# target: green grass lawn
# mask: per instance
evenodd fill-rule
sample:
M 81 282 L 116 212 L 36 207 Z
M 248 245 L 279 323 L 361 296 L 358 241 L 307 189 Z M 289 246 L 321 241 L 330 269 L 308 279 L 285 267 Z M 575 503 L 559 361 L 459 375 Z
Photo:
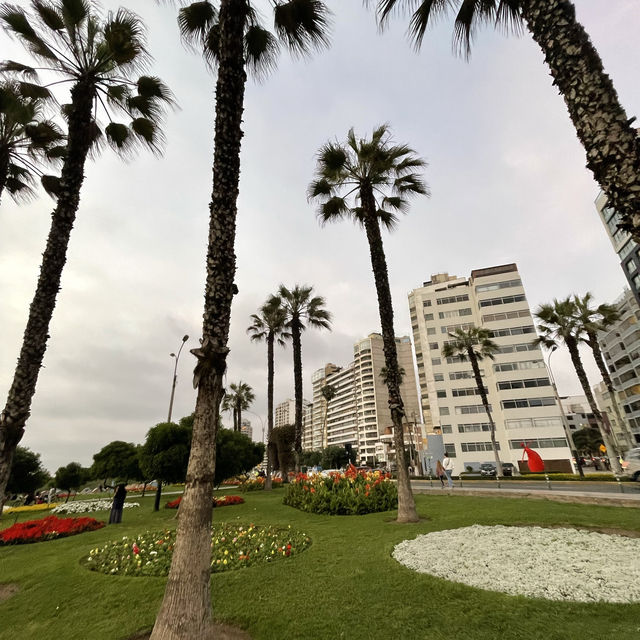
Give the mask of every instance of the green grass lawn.
M 340 638 L 387 640 L 421 639 L 436 640 L 594 640 L 640 636 L 640 605 L 560 603 L 497 594 L 409 571 L 391 558 L 391 550 L 398 541 L 431 531 L 480 524 L 562 524 L 640 530 L 640 513 L 638 509 L 564 504 L 533 500 L 417 495 L 418 511 L 425 521 L 410 526 L 393 523 L 394 512 L 357 516 L 316 516 L 282 506 L 282 491 L 244 493 L 246 504 L 215 509 L 214 520 L 262 524 L 287 524 L 310 535 L 314 544 L 300 556 L 212 576 L 214 618 L 246 629 L 255 640 L 334 640 Z M 0 547 L 0 583 L 18 583 L 21 591 L 0 604 L 0 640 L 122 640 L 151 626 L 163 594 L 165 579 L 118 577 L 91 572 L 79 563 L 91 548 L 118 537 L 175 526 L 175 510 L 152 511 L 153 496 L 144 497 L 141 508 L 124 510 L 122 524 L 64 539 L 21 546 Z M 14 520 L 4 517 L 0 527 L 11 525 Z M 98 512 L 98 519 L 107 519 L 107 512 Z

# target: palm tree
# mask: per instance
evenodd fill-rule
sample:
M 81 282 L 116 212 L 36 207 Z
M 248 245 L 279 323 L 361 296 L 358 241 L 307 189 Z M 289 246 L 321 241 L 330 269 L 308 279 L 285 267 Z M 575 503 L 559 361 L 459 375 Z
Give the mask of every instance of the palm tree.
M 233 411 L 234 425 L 234 431 L 241 431 L 241 419 L 243 410 L 248 410 L 255 398 L 252 388 L 246 383 L 241 382 L 230 384 L 231 393 L 226 392 L 223 402 L 223 408 L 231 409 Z
M 553 78 L 553 83 L 563 96 L 578 137 L 586 152 L 587 166 L 607 196 L 608 202 L 622 217 L 624 227 L 633 232 L 635 240 L 640 242 L 640 146 L 637 141 L 637 131 L 632 125 L 635 119 L 627 116 L 611 80 L 605 72 L 601 58 L 582 25 L 576 20 L 575 9 L 572 0 L 377 0 L 378 17 L 383 25 L 395 9 L 410 11 L 409 33 L 416 46 L 420 46 L 428 26 L 453 8 L 458 10 L 454 25 L 454 47 L 469 56 L 471 44 L 478 27 L 489 24 L 519 33 L 526 28 L 542 51 Z
M 382 332 L 389 403 L 394 429 L 394 444 L 396 453 L 398 473 L 398 522 L 416 522 L 418 517 L 410 484 L 404 445 L 403 425 L 404 407 L 400 392 L 400 374 L 398 366 L 392 303 L 387 266 L 380 226 L 392 231 L 397 222 L 396 212 L 405 212 L 408 207 L 408 198 L 414 195 L 427 195 L 428 191 L 419 174 L 426 164 L 407 145 L 393 145 L 387 124 L 374 129 L 371 140 L 357 139 L 353 129 L 349 131 L 346 143 L 328 142 L 319 151 L 316 170 L 316 178 L 310 185 L 308 195 L 319 202 L 318 214 L 321 224 L 349 218 L 364 228 L 368 241 L 377 295 Z
M 71 231 L 78 208 L 86 157 L 103 133 L 114 150 L 123 153 L 131 152 L 139 142 L 157 153 L 162 137 L 158 127 L 163 105 L 172 101 L 170 93 L 157 77 L 137 76 L 136 71 L 148 62 L 143 24 L 136 15 L 123 9 L 102 19 L 93 3 L 86 0 L 56 0 L 45 3 L 39 0 L 31 0 L 31 14 L 21 7 L 5 4 L 0 5 L 0 23 L 9 34 L 16 37 L 49 72 L 58 77 L 57 83 L 71 83 L 71 103 L 63 107 L 68 126 L 67 146 L 59 182 L 57 205 L 52 214 L 51 226 L 13 380 L 4 409 L 0 415 L 0 497 L 4 494 L 13 453 L 23 434 L 47 344 L 49 328 L 59 288 Z M 110 115 L 118 111 L 131 120 L 130 126 L 112 121 L 101 131 L 97 120 L 99 107 Z M 37 69 L 14 61 L 4 61 L 0 69 L 35 78 Z
M 499 350 L 498 345 L 491 339 L 492 333 L 487 329 L 473 326 L 466 329 L 459 328 L 448 334 L 453 339 L 444 345 L 441 351 L 442 357 L 448 358 L 457 357 L 462 363 L 467 361 L 471 364 L 477 388 L 477 392 L 480 396 L 489 421 L 490 429 L 490 436 L 496 464 L 496 471 L 497 477 L 502 477 L 502 467 L 495 436 L 495 426 L 487 396 L 487 390 L 482 379 L 479 362 L 487 358 L 493 361 L 495 353 Z
M 211 556 L 210 531 L 215 463 L 215 437 L 223 391 L 232 298 L 237 291 L 234 282 L 236 263 L 234 250 L 245 86 L 248 73 L 264 75 L 275 66 L 280 41 L 295 54 L 303 55 L 328 44 L 327 31 L 330 14 L 321 0 L 294 0 L 273 3 L 275 36 L 262 26 L 259 15 L 249 0 L 202 0 L 180 10 L 178 21 L 184 38 L 193 45 L 201 47 L 205 61 L 217 70 L 216 91 L 213 178 L 206 271 L 205 299 L 201 347 L 192 351 L 198 360 L 194 374 L 194 384 L 198 387 L 192 447 L 172 563 L 162 604 L 151 636 L 152 640 L 187 639 L 202 637 L 210 632 L 212 613 L 209 571 Z
M 272 295 L 261 308 L 259 314 L 251 314 L 252 323 L 247 329 L 250 339 L 257 342 L 265 341 L 267 345 L 267 388 L 268 414 L 267 437 L 267 466 L 265 482 L 265 490 L 272 490 L 272 476 L 273 464 L 272 455 L 273 451 L 270 445 L 273 427 L 274 365 L 274 348 L 275 342 L 284 348 L 285 342 L 290 336 L 285 329 L 286 315 L 276 299 Z
M 328 445 L 328 409 L 330 401 L 334 398 L 337 392 L 335 387 L 329 384 L 325 384 L 321 389 L 321 394 L 324 400 L 325 408 L 324 412 L 323 431 L 323 444 L 322 445 L 325 449 Z
M 605 331 L 613 326 L 620 318 L 620 312 L 616 306 L 604 303 L 594 307 L 590 306 L 594 297 L 588 291 L 583 297 L 574 296 L 574 301 L 576 305 L 577 317 L 584 333 L 583 342 L 589 346 L 609 394 L 619 427 L 624 435 L 627 445 L 630 449 L 636 445 L 629 430 L 627 421 L 623 416 L 617 398 L 617 393 L 603 357 L 597 335 L 599 331 Z
M 534 315 L 541 322 L 537 326 L 539 337 L 532 342 L 550 349 L 559 344 L 564 344 L 568 349 L 577 375 L 592 412 L 597 421 L 601 436 L 609 453 L 615 451 L 605 427 L 602 416 L 595 401 L 580 355 L 578 347 L 584 330 L 576 318 L 577 314 L 577 307 L 574 299 L 568 297 L 562 300 L 554 299 L 552 303 L 540 305 Z M 620 462 L 615 455 L 609 457 L 615 474 L 621 474 Z
M 0 199 L 5 188 L 16 202 L 33 196 L 34 174 L 43 177 L 43 182 L 46 187 L 51 177 L 44 177 L 40 165 L 45 161 L 64 155 L 65 147 L 61 144 L 64 140 L 64 135 L 56 123 L 44 116 L 45 104 L 53 99 L 47 88 L 28 82 L 21 82 L 13 78 L 0 82 Z
M 294 446 L 296 470 L 300 470 L 300 455 L 302 451 L 302 407 L 303 395 L 301 336 L 307 326 L 330 330 L 331 314 L 324 308 L 325 300 L 322 296 L 313 296 L 313 287 L 305 285 L 296 285 L 291 290 L 281 284 L 276 297 L 278 303 L 285 312 L 287 329 L 291 335 L 293 351 L 295 408 L 295 442 Z

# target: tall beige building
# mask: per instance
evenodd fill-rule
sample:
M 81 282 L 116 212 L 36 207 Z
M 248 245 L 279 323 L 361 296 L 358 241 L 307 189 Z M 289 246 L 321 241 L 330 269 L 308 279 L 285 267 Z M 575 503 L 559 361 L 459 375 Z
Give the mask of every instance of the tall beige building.
M 357 451 L 359 460 L 374 464 L 376 456 L 376 447 L 385 431 L 392 424 L 388 401 L 388 393 L 381 374 L 384 366 L 384 358 L 382 336 L 376 332 L 354 344 L 354 361 L 345 367 L 329 364 L 313 373 L 314 403 L 311 448 L 317 450 L 327 446 L 343 446 L 350 443 Z M 405 371 L 401 391 L 407 417 L 418 417 L 420 413 L 410 337 L 405 336 L 396 338 L 399 366 Z M 328 385 L 333 388 L 335 396 L 327 403 L 322 394 L 322 388 Z
M 540 348 L 532 345 L 536 332 L 519 273 L 515 263 L 472 271 L 467 279 L 440 273 L 409 294 L 409 304 L 416 354 L 424 421 L 428 432 L 442 432 L 445 449 L 455 460 L 457 470 L 494 460 L 490 437 L 490 427 L 469 363 L 455 358 L 442 358 L 441 349 L 451 339 L 448 334 L 457 328 L 483 327 L 489 329 L 500 348 L 493 361 L 484 359 L 480 364 L 496 429 L 501 461 L 517 464 L 522 456 L 522 442 L 538 451 L 547 464 L 547 469 L 570 470 L 570 452 L 563 427 L 562 409 L 558 406 Z
M 286 425 L 290 425 L 295 423 L 295 401 L 291 399 L 287 399 L 276 406 L 274 412 L 274 428 Z M 303 433 L 304 435 L 305 422 L 309 420 L 312 405 L 308 401 L 303 399 L 302 407 L 303 417 Z

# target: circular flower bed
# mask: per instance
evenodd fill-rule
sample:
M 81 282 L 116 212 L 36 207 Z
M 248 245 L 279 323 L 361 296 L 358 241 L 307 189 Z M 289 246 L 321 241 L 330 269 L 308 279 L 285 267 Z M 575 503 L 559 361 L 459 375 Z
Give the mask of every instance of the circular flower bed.
M 23 544 L 44 541 L 78 534 L 87 531 L 92 531 L 102 528 L 105 524 L 92 518 L 61 518 L 51 515 L 42 519 L 17 523 L 6 529 L 0 531 L 0 545 Z
M 393 558 L 410 569 L 476 587 L 516 595 L 566 601 L 627 603 L 640 601 L 640 539 L 565 528 L 555 528 L 475 525 L 470 527 L 434 532 L 401 542 L 394 548 Z
M 75 502 L 64 503 L 57 506 L 52 510 L 52 513 L 66 513 L 70 514 L 85 513 L 100 511 L 110 510 L 112 506 L 112 499 L 99 499 L 97 500 L 82 500 Z M 132 508 L 141 506 L 136 502 L 124 502 L 124 508 Z
M 233 495 L 225 496 L 219 498 L 213 498 L 213 506 L 214 508 L 218 507 L 235 505 L 244 503 L 245 501 L 242 497 Z M 182 499 L 182 495 L 176 499 L 165 504 L 165 508 L 176 509 L 178 508 Z
M 311 544 L 310 538 L 304 534 L 288 528 L 258 525 L 216 524 L 212 528 L 212 553 L 211 572 L 220 572 L 249 566 L 259 563 L 270 562 L 300 553 Z M 166 530 L 161 532 L 152 533 L 148 532 L 135 538 L 126 536 L 103 547 L 92 549 L 85 562 L 90 569 L 108 574 L 136 576 L 168 576 L 175 539 L 175 530 Z
M 319 474 L 311 476 L 300 473 L 291 482 L 287 488 L 283 503 L 305 511 L 322 514 L 337 515 L 357 515 L 390 510 L 397 507 L 397 487 L 391 480 L 389 475 L 378 471 L 374 472 L 357 471 L 352 465 L 344 473 L 332 472 L 326 476 Z

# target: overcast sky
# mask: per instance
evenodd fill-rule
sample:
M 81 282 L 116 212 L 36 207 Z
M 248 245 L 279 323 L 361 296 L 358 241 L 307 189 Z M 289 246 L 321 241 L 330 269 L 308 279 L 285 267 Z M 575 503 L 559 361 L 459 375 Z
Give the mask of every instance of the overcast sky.
M 365 233 L 347 222 L 321 229 L 306 195 L 318 148 L 329 138 L 343 139 L 351 125 L 363 136 L 380 123 L 389 122 L 397 142 L 406 142 L 429 162 L 425 175 L 433 196 L 416 200 L 394 235 L 384 237 L 399 335 L 410 333 L 407 293 L 439 271 L 468 277 L 471 270 L 516 261 L 531 308 L 554 298 L 591 291 L 599 302 L 612 302 L 623 290 L 626 280 L 593 204 L 599 189 L 585 166 L 584 154 L 537 46 L 527 34 L 517 39 L 486 29 L 478 33 L 470 63 L 451 55 L 452 21 L 443 21 L 429 32 L 419 54 L 406 42 L 404 20 L 396 20 L 380 35 L 373 14 L 358 0 L 333 0 L 334 24 L 331 49 L 304 61 L 282 55 L 277 71 L 264 82 L 247 84 L 237 236 L 237 294 L 233 307 L 227 382 L 246 381 L 256 392 L 251 418 L 257 439 L 261 439 L 260 417 L 266 426 L 266 347 L 249 341 L 245 332 L 250 316 L 279 285 L 312 284 L 334 316 L 332 333 L 310 330 L 302 337 L 305 395 L 311 395 L 310 374 L 325 363 L 348 364 L 355 341 L 380 327 Z M 50 472 L 74 460 L 89 466 L 94 453 L 113 439 L 141 443 L 150 427 L 166 419 L 173 372 L 172 351 L 177 351 L 184 333 L 191 337 L 180 359 L 173 418 L 192 413 L 196 401 L 190 378 L 195 361 L 186 349 L 196 347 L 201 325 L 212 162 L 215 81 L 198 55 L 186 50 L 179 40 L 175 9 L 145 0 L 130 0 L 125 5 L 142 16 L 148 27 L 154 72 L 174 90 L 180 109 L 167 117 L 167 150 L 161 160 L 144 154 L 125 164 L 108 151 L 87 166 L 80 207 L 50 331 L 51 337 L 22 444 L 39 453 Z M 15 365 L 49 227 L 52 202 L 44 195 L 30 205 L 17 207 L 5 195 L 0 210 L 0 402 L 4 403 Z M 640 109 L 640 4 L 635 0 L 576 0 L 577 15 L 598 49 L 630 118 Z M 275 403 L 293 396 L 292 353 L 290 348 L 276 352 Z M 561 395 L 581 393 L 567 355 L 559 351 L 552 361 Z M 2 32 L 3 57 L 26 61 L 28 56 Z M 599 379 L 590 357 L 585 357 L 594 385 Z M 117 8 L 120 2 L 103 0 L 102 7 Z

